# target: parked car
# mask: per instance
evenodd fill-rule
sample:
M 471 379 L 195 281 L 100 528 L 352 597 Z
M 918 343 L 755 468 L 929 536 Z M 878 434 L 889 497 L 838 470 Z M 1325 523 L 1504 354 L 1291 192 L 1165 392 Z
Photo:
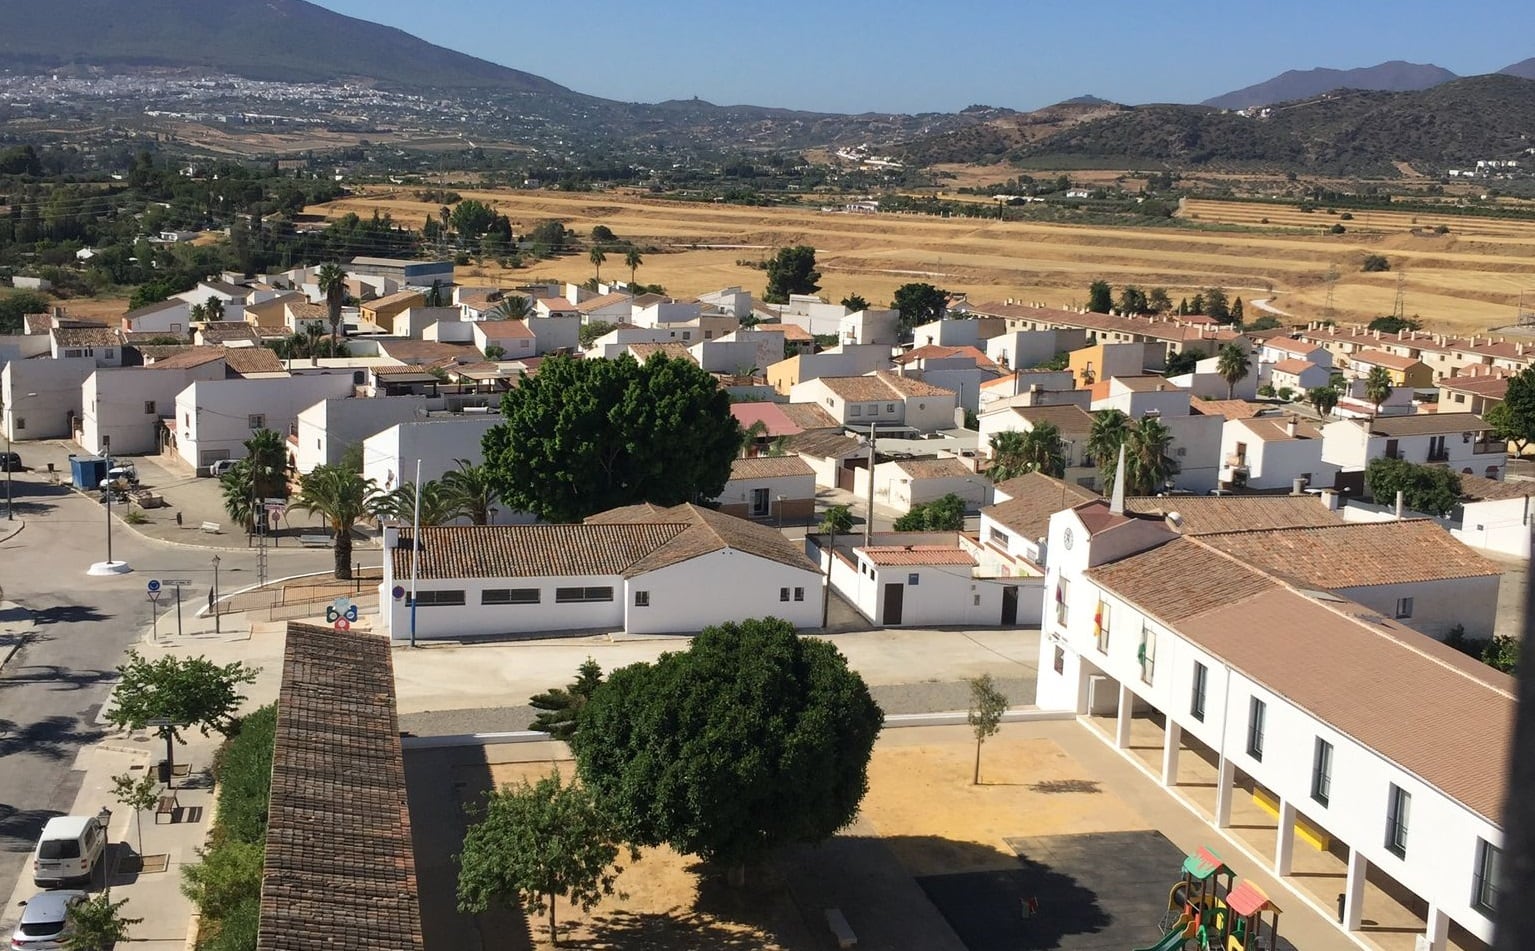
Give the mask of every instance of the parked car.
M 21 919 L 12 935 L 10 947 L 14 951 L 57 951 L 64 947 L 64 941 L 72 931 L 67 918 L 69 908 L 87 899 L 86 893 L 78 890 L 56 890 L 43 892 L 22 903 L 24 910 Z
M 33 861 L 33 876 L 35 884 L 45 888 L 63 885 L 87 884 L 93 879 L 95 869 L 106 852 L 106 826 L 111 813 L 105 812 L 99 816 L 61 816 L 50 819 L 44 827 L 34 852 Z
M 226 459 L 215 461 L 209 465 L 207 470 L 210 477 L 218 478 L 230 471 L 238 460 Z
M 0 452 L 0 472 L 22 471 L 24 467 L 21 458 L 17 452 Z

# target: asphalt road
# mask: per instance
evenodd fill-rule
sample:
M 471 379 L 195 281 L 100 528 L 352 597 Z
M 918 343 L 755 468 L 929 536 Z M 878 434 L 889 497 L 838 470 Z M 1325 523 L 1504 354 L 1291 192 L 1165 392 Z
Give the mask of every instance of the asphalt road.
M 36 625 L 33 636 L 0 670 L 0 881 L 0 895 L 10 895 L 46 820 L 70 808 L 80 788 L 80 775 L 72 768 L 80 747 L 101 735 L 94 721 L 107 696 L 124 650 L 137 640 L 151 619 L 144 586 L 151 577 L 192 579 L 184 619 L 190 628 L 194 610 L 206 602 L 213 575 L 212 551 L 146 540 L 121 523 L 113 525 L 113 558 L 127 561 L 135 571 L 118 577 L 88 577 L 89 564 L 105 559 L 106 520 L 100 503 L 47 483 L 45 473 L 19 473 L 15 486 L 16 514 L 27 521 L 24 530 L 0 545 L 0 585 L 6 598 L 32 611 Z M 327 568 L 330 552 L 292 550 L 271 553 L 269 571 L 273 577 Z M 219 551 L 222 592 L 255 583 L 255 555 L 244 551 Z

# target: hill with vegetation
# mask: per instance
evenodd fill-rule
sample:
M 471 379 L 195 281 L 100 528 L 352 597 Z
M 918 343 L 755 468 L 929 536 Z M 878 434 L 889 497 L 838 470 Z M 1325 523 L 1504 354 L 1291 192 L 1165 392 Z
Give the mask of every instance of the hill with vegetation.
M 1339 89 L 1378 91 L 1415 91 L 1430 88 L 1458 78 L 1453 71 L 1431 64 L 1417 64 L 1396 60 L 1369 67 L 1343 70 L 1327 68 L 1287 71 L 1269 80 L 1205 100 L 1202 104 L 1225 109 L 1246 109 L 1311 98 Z

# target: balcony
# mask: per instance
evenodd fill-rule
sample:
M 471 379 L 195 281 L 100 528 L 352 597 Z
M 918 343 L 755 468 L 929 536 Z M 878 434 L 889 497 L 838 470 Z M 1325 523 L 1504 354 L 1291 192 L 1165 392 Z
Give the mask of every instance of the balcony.
M 1233 470 L 1247 470 L 1248 466 L 1246 460 L 1245 455 L 1234 454 L 1226 456 L 1222 465 L 1226 468 Z
M 1447 448 L 1430 449 L 1427 455 L 1427 462 L 1432 463 L 1439 463 L 1448 462 L 1450 456 Z

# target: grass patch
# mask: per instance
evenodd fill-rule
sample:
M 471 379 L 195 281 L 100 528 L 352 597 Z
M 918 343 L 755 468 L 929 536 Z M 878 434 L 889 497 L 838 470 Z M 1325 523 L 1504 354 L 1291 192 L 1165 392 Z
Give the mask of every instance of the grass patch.
M 276 717 L 276 706 L 267 705 L 241 720 L 239 731 L 224 742 L 213 760 L 213 773 L 218 786 L 218 813 L 206 847 L 197 851 L 201 862 L 184 868 L 182 890 L 198 907 L 201 917 L 197 948 L 201 951 L 254 951 L 259 917 L 261 880 L 267 826 Z

